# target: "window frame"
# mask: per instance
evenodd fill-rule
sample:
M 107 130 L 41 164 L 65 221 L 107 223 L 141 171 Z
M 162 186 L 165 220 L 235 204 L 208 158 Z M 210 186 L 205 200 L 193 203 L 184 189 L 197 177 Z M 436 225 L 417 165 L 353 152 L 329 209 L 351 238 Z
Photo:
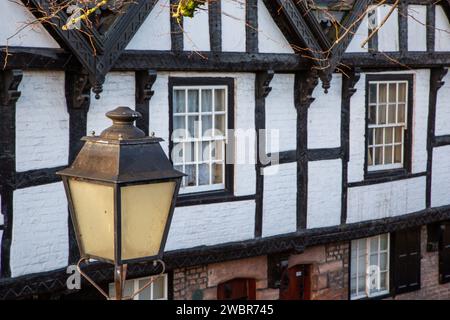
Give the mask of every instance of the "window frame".
M 412 163 L 412 139 L 413 135 L 414 89 L 414 74 L 366 74 L 365 93 L 365 125 L 364 172 L 364 179 L 367 180 L 376 179 L 382 177 L 395 177 L 406 176 L 411 173 Z M 407 97 L 408 100 L 406 106 L 406 128 L 404 132 L 403 163 L 403 167 L 399 168 L 381 169 L 370 170 L 368 164 L 369 131 L 369 88 L 371 82 L 397 82 L 406 81 L 408 90 Z
M 384 233 L 369 237 L 363 238 L 354 239 L 350 241 L 348 271 L 349 271 L 348 284 L 348 293 L 350 301 L 351 300 L 381 299 L 391 295 L 392 289 L 392 266 L 391 245 L 392 245 L 390 233 Z M 371 295 L 369 294 L 354 296 L 352 296 L 352 261 L 353 241 L 358 241 L 364 239 L 366 243 L 365 254 L 366 263 L 365 286 L 365 292 L 367 292 L 367 285 L 368 281 L 367 274 L 367 266 L 370 261 L 370 239 L 381 236 L 383 235 L 387 235 L 387 249 L 382 253 L 387 253 L 387 262 L 386 269 L 388 273 L 386 279 L 387 283 L 386 285 L 387 289 L 376 293 Z M 379 257 L 381 251 L 378 245 L 379 250 L 377 251 Z M 358 267 L 359 265 L 358 256 L 356 262 Z M 356 278 L 358 281 L 358 273 L 356 270 Z M 358 290 L 358 283 L 356 283 L 356 287 Z M 357 250 L 357 255 L 359 254 Z M 377 241 L 380 243 L 380 240 Z
M 169 93 L 169 158 L 173 163 L 172 154 L 174 144 L 172 136 L 174 125 L 174 111 L 173 94 L 176 87 L 199 89 L 199 87 L 227 87 L 226 99 L 227 101 L 225 117 L 226 121 L 226 130 L 234 129 L 234 112 L 235 106 L 234 99 L 235 95 L 234 88 L 234 78 L 228 77 L 169 77 L 169 83 L 168 87 Z M 225 136 L 224 155 L 224 174 L 223 181 L 224 187 L 220 189 L 198 188 L 181 192 L 178 196 L 178 200 L 189 202 L 201 196 L 207 199 L 228 198 L 233 197 L 234 175 L 234 168 L 233 164 L 227 164 L 226 161 L 227 156 L 226 151 L 227 143 L 231 137 L 226 132 Z
M 164 289 L 164 297 L 159 299 L 153 299 L 153 295 L 154 287 L 155 282 L 153 282 L 149 285 L 151 297 L 150 301 L 162 301 L 169 300 L 169 277 L 167 273 L 161 275 L 158 277 L 163 277 Z M 133 285 L 133 292 L 135 292 L 140 289 L 139 288 L 139 281 L 143 281 L 144 280 L 145 282 L 149 281 L 152 276 L 149 276 L 145 277 L 131 279 L 126 279 L 124 286 L 128 283 L 132 283 Z M 115 284 L 113 283 L 109 283 L 108 290 L 109 288 L 109 295 L 113 297 Z M 139 293 L 132 299 L 135 300 L 140 300 L 139 298 L 141 293 Z

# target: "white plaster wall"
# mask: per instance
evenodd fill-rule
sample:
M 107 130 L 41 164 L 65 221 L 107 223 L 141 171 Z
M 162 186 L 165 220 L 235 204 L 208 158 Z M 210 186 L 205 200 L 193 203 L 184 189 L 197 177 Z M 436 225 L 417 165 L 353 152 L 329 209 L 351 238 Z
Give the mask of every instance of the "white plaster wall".
M 168 251 L 205 245 L 213 245 L 223 243 L 252 239 L 254 235 L 255 201 L 243 201 L 241 202 L 233 202 L 176 208 L 169 233 L 165 251 Z
M 66 165 L 68 160 L 69 124 L 69 116 L 67 110 L 65 95 L 65 81 L 64 72 L 56 71 L 25 71 L 19 88 L 21 95 L 16 104 L 16 165 L 17 171 L 22 171 Z
M 0 46 L 16 46 L 35 47 L 58 48 L 60 47 L 40 23 L 36 23 L 36 19 L 23 5 L 20 1 L 10 1 L 4 0 L 0 2 Z
M 135 76 L 134 72 L 112 72 L 107 74 L 105 82 L 103 86 L 103 91 L 100 95 L 100 100 L 95 99 L 94 94 L 91 94 L 91 102 L 87 119 L 87 134 L 90 134 L 92 130 L 98 135 L 106 128 L 112 125 L 112 121 L 105 116 L 106 112 L 110 111 L 119 106 L 125 106 L 135 109 Z
M 385 183 L 351 188 L 348 189 L 348 200 L 347 223 L 352 223 L 376 219 L 379 219 L 407 214 L 425 209 L 426 177 L 417 177 L 419 178 L 408 179 Z
M 436 207 L 450 204 L 450 146 L 443 146 L 445 147 L 434 148 L 433 151 L 432 179 L 431 194 L 431 206 Z
M 171 45 L 170 10 L 170 0 L 159 0 L 149 15 L 126 47 L 126 50 L 171 50 Z
M 435 27 L 435 51 L 450 51 L 450 24 L 448 19 L 441 5 L 436 5 L 436 11 L 435 20 L 436 18 Z
M 340 74 L 334 74 L 328 94 L 325 94 L 322 87 L 318 86 L 314 89 L 313 96 L 315 99 L 308 110 L 308 149 L 323 148 L 331 148 L 340 146 L 341 107 L 341 99 L 342 77 Z
M 426 40 L 426 33 L 427 29 L 426 24 L 426 14 L 427 10 L 425 5 L 408 5 L 408 51 L 427 51 Z
M 15 277 L 32 273 L 48 271 L 66 266 L 68 262 L 68 214 L 66 198 L 62 182 L 22 189 L 14 191 L 14 199 L 13 203 L 14 215 L 12 235 L 11 254 L 11 268 L 12 276 Z
M 429 93 L 430 73 L 429 68 L 422 70 L 415 70 L 414 89 L 414 100 L 413 131 L 412 167 L 412 172 L 415 173 L 426 171 L 427 165 L 427 142 L 428 120 Z
M 221 0 L 222 35 L 222 51 L 227 52 L 246 52 L 246 22 L 245 1 L 227 0 Z
M 209 19 L 208 9 L 207 6 L 202 6 L 202 9 L 197 11 L 193 18 L 186 17 L 183 19 L 184 39 L 184 50 L 189 51 L 210 51 Z
M 384 52 L 391 52 L 399 50 L 399 43 L 398 20 L 398 10 L 395 8 L 391 15 L 382 27 L 378 30 L 378 50 Z M 383 5 L 378 8 L 378 24 L 382 24 L 381 23 L 391 9 L 391 5 Z
M 276 24 L 262 0 L 258 0 L 258 28 L 259 34 L 258 38 L 259 46 L 259 52 L 264 53 L 294 53 L 294 51 L 285 37 L 281 31 Z
M 414 88 L 413 97 L 414 101 L 413 110 L 413 134 L 412 157 L 412 173 L 426 172 L 427 152 L 426 148 L 427 140 L 428 117 L 429 83 L 430 72 L 426 69 L 394 72 L 382 72 L 377 74 L 414 74 Z M 357 85 L 357 91 L 351 99 L 350 114 L 350 157 L 348 171 L 349 182 L 363 181 L 364 172 L 365 148 L 365 75 L 362 74 L 360 80 Z
M 364 47 L 360 47 L 363 42 L 368 36 L 368 21 L 367 14 L 366 14 L 360 24 L 360 25 L 354 35 L 346 51 L 348 53 L 352 53 L 352 52 L 356 53 L 361 52 L 368 52 L 368 48 L 366 44 Z
M 349 139 L 350 143 L 349 148 L 348 177 L 348 182 L 362 181 L 364 178 L 365 145 L 365 84 L 366 82 L 364 73 L 361 73 L 360 79 L 356 85 L 355 84 L 356 91 L 352 97 L 350 103 L 350 126 Z
M 297 115 L 294 102 L 294 87 L 295 75 L 291 74 L 276 74 L 271 83 L 272 90 L 266 98 L 266 128 L 267 132 L 266 149 L 268 153 L 275 152 L 292 150 L 296 150 L 296 139 L 297 135 L 296 131 L 297 125 Z
M 297 183 L 297 163 L 293 163 L 283 164 L 269 167 L 264 169 L 264 188 L 263 215 L 262 234 L 264 237 L 287 233 L 296 231 L 296 221 Z
M 340 224 L 341 212 L 342 178 L 342 160 L 338 159 L 334 160 L 308 162 L 308 199 L 307 228 L 316 228 L 332 226 Z
M 255 162 L 255 134 L 254 125 L 255 121 L 254 117 L 255 103 L 254 89 L 255 75 L 251 73 L 219 73 L 179 72 L 163 72 L 158 74 L 158 77 L 154 85 L 155 94 L 150 102 L 150 132 L 155 132 L 155 135 L 162 138 L 166 141 L 161 144 L 166 153 L 168 152 L 169 130 L 169 115 L 168 96 L 169 92 L 168 81 L 169 77 L 228 77 L 235 78 L 235 117 L 234 121 L 236 130 L 236 134 L 239 134 L 235 148 L 235 169 L 234 190 L 236 196 L 255 194 L 255 189 L 256 179 L 254 166 Z M 246 150 L 246 154 L 242 154 L 242 150 Z M 240 135 L 249 133 L 247 136 Z
M 442 79 L 445 83 L 440 90 L 438 90 L 436 105 L 435 133 L 437 136 L 450 134 L 450 107 L 449 103 L 450 99 L 450 72 Z

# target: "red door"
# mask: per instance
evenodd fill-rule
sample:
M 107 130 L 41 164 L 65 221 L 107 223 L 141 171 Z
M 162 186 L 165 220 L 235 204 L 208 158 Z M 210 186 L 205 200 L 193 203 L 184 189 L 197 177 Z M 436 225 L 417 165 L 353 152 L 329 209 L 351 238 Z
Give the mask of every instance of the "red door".
M 280 300 L 310 300 L 311 296 L 310 273 L 310 265 L 298 265 L 290 268 L 287 268 L 282 272 L 280 286 Z
M 217 294 L 219 300 L 256 300 L 256 283 L 255 279 L 237 278 L 218 285 L 218 289 Z

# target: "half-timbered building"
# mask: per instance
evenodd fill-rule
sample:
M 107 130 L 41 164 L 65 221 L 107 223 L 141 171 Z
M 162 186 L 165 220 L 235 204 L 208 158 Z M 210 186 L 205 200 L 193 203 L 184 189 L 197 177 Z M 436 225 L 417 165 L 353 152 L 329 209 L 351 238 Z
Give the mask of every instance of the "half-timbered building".
M 117 15 L 102 11 L 89 36 L 77 29 L 62 30 L 71 12 L 62 9 L 45 22 L 53 1 L 41 0 L 0 1 L 0 39 L 2 68 L 0 72 L 0 232 L 1 250 L 0 299 L 58 298 L 102 298 L 87 282 L 82 282 L 80 291 L 67 288 L 67 267 L 76 263 L 79 257 L 62 183 L 54 173 L 72 162 L 82 145 L 80 138 L 110 126 L 103 114 L 119 105 L 133 107 L 143 115 L 136 126 L 165 140 L 162 146 L 178 169 L 186 173 L 173 217 L 165 252 L 166 274 L 137 297 L 143 299 L 313 299 L 409 298 L 450 299 L 450 73 L 450 0 L 422 0 L 379 1 L 211 0 L 191 18 L 174 19 L 170 13 L 174 0 L 138 0 Z M 127 290 L 136 289 L 157 271 L 152 263 L 129 265 Z M 113 281 L 111 266 L 92 262 L 85 271 L 105 289 Z M 210 129 L 219 133 L 205 134 Z

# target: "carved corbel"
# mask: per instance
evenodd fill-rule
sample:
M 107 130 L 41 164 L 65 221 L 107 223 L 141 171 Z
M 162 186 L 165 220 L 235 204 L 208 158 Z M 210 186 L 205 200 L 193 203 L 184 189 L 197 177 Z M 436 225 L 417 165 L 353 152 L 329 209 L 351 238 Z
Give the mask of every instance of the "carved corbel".
M 271 91 L 273 87 L 270 87 L 270 84 L 275 74 L 275 73 L 272 69 L 267 71 L 257 73 L 256 78 L 256 98 L 259 99 L 265 99 Z
M 0 72 L 0 100 L 3 106 L 9 106 L 15 104 L 20 97 L 21 93 L 18 89 L 18 87 L 23 78 L 23 74 L 22 70 L 6 70 Z
M 144 70 L 142 71 L 137 71 L 136 74 L 136 111 L 140 112 L 142 116 L 136 123 L 137 127 L 144 131 L 148 136 L 149 132 L 149 117 L 150 115 L 149 110 L 150 106 L 149 103 L 151 99 L 154 94 L 152 88 L 157 78 L 157 70 Z

